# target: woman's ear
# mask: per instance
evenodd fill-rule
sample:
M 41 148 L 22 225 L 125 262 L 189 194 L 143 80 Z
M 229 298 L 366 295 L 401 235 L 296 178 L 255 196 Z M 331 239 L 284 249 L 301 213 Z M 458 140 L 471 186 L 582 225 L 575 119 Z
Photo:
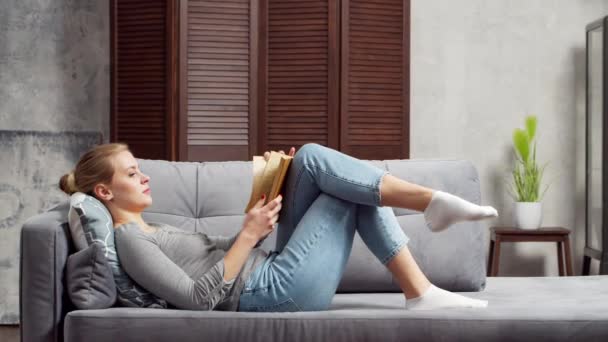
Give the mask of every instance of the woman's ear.
M 113 199 L 113 195 L 111 190 L 105 185 L 101 183 L 96 185 L 95 186 L 93 190 L 93 191 L 98 199 L 106 201 L 110 201 Z

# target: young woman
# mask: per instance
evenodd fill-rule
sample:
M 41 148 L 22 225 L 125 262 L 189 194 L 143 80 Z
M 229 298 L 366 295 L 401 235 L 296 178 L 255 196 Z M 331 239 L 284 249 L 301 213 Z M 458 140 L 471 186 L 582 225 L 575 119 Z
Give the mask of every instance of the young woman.
M 409 239 L 398 224 L 391 207 L 407 208 L 423 212 L 427 227 L 434 232 L 442 231 L 457 221 L 478 220 L 499 216 L 492 206 L 479 206 L 451 194 L 404 181 L 377 167 L 327 147 L 313 143 L 304 144 L 296 154 L 293 146 L 289 152 L 293 158 L 283 194 L 264 205 L 263 198 L 246 214 L 240 231 L 233 237 L 211 236 L 198 232 L 190 232 L 162 223 L 144 222 L 142 213 L 152 202 L 150 178 L 140 170 L 134 157 L 126 144 L 112 143 L 97 146 L 82 156 L 74 171 L 61 177 L 60 188 L 68 194 L 80 191 L 95 197 L 107 207 L 113 218 L 117 251 L 123 268 L 138 284 L 176 308 L 200 310 L 265 311 L 307 311 L 328 309 L 338 286 L 351 251 L 355 230 L 378 260 L 387 267 L 397 280 L 405 296 L 405 309 L 417 310 L 462 307 L 478 308 L 487 307 L 487 301 L 469 298 L 434 286 L 423 274 L 406 246 Z M 276 248 L 268 253 L 257 247 L 274 229 L 278 229 Z

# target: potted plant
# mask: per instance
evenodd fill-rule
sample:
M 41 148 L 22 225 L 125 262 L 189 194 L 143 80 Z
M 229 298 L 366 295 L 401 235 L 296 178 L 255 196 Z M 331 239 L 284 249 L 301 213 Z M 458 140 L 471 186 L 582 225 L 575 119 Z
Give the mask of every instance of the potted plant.
M 517 160 L 514 168 L 512 172 L 512 178 L 513 182 L 510 192 L 515 201 L 514 212 L 515 223 L 518 228 L 527 229 L 536 229 L 540 227 L 542 222 L 542 198 L 548 187 L 539 195 L 540 186 L 543 174 L 546 164 L 539 169 L 536 159 L 536 143 L 535 138 L 537 123 L 537 119 L 535 115 L 530 115 L 525 118 L 525 129 L 516 128 L 513 133 L 513 143 L 515 155 Z M 534 143 L 532 153 L 530 155 L 532 143 Z

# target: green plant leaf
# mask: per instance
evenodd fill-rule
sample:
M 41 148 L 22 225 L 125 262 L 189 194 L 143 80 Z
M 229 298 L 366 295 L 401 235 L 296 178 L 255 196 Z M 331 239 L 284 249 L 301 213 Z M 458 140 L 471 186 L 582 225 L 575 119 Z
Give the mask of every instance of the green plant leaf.
M 530 143 L 533 139 L 534 140 L 537 124 L 537 117 L 533 115 L 531 115 L 526 117 L 525 125 L 528 136 Z
M 537 143 L 535 138 L 537 126 L 537 118 L 533 115 L 528 115 L 526 119 L 525 129 L 515 129 L 513 133 L 513 146 L 516 162 L 511 174 L 512 178 L 512 182 L 507 189 L 516 201 L 523 202 L 539 202 L 544 196 L 550 185 L 544 187 L 544 191 L 540 192 L 542 182 L 545 169 L 548 163 L 541 166 L 537 163 L 536 159 Z
M 513 135 L 513 143 L 515 148 L 521 157 L 524 164 L 527 163 L 529 155 L 529 140 L 526 131 L 519 129 L 515 129 Z

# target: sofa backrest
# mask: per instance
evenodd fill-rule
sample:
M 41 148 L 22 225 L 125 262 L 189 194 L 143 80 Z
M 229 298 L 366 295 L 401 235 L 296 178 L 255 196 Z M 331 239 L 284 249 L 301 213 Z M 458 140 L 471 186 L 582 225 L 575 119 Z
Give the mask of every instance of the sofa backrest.
M 173 162 L 158 160 L 137 159 L 141 170 L 151 177 L 150 184 L 152 191 L 153 203 L 143 214 L 144 220 L 162 222 L 190 231 L 198 231 L 213 235 L 234 235 L 241 229 L 245 215 L 243 211 L 248 202 L 252 184 L 252 161 L 206 162 Z M 399 208 L 392 208 L 401 226 L 410 239 L 408 246 L 419 266 L 429 279 L 436 285 L 451 291 L 477 291 L 485 288 L 485 235 L 488 229 L 483 222 L 461 222 L 440 233 L 432 233 L 427 229 L 421 212 Z M 435 189 L 449 192 L 474 203 L 480 204 L 480 188 L 478 174 L 472 163 L 466 160 L 417 159 L 419 160 L 405 160 L 365 161 L 383 169 L 402 179 Z M 400 288 L 386 267 L 381 264 L 367 248 L 357 233 L 352 252 L 337 292 L 400 292 Z M 268 251 L 274 249 L 277 232 L 273 232 L 260 247 Z

